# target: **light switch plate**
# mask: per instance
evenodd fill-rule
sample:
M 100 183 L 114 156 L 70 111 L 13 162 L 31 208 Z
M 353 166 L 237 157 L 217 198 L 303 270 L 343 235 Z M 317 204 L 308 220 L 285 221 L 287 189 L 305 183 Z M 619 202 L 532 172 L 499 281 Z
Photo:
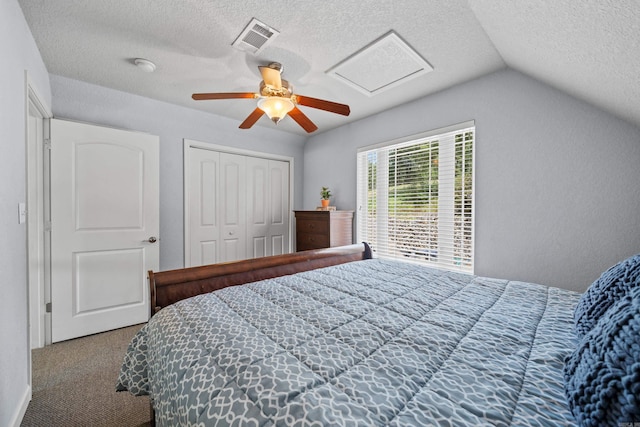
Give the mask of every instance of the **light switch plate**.
M 19 224 L 22 224 L 26 222 L 26 213 L 27 215 L 26 208 L 26 203 L 22 202 L 24 203 L 19 203 Z

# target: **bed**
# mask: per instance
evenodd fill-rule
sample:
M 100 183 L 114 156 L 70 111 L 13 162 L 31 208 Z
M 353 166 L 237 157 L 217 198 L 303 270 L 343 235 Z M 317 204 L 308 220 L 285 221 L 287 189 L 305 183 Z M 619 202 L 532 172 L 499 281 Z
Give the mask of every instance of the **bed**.
M 115 389 L 150 396 L 157 425 L 338 426 L 575 426 L 633 426 L 640 418 L 640 254 L 612 267 L 583 294 L 537 284 L 494 279 L 424 267 L 409 263 L 373 258 L 366 243 L 239 262 L 154 273 L 150 272 L 152 319 L 132 338 Z

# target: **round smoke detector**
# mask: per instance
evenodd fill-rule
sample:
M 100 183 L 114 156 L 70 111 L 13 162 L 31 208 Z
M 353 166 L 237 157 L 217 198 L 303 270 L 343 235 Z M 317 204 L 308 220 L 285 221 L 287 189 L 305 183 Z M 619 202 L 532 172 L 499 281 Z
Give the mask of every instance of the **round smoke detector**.
M 134 61 L 135 65 L 139 67 L 142 70 L 149 73 L 155 71 L 156 67 L 156 65 L 152 62 L 148 60 L 140 58 L 136 58 Z

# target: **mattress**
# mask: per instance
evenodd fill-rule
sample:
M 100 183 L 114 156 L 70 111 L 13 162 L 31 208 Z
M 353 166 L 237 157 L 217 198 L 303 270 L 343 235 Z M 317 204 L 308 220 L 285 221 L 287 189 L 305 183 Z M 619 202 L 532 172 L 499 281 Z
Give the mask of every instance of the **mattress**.
M 158 425 L 353 426 L 571 426 L 576 424 L 566 403 L 563 375 L 564 359 L 575 349 L 577 340 L 573 328 L 573 311 L 581 295 L 570 291 L 529 283 L 494 279 L 434 269 L 397 261 L 369 259 L 223 289 L 187 299 L 160 310 L 134 338 L 128 348 L 116 388 L 138 395 L 151 395 Z

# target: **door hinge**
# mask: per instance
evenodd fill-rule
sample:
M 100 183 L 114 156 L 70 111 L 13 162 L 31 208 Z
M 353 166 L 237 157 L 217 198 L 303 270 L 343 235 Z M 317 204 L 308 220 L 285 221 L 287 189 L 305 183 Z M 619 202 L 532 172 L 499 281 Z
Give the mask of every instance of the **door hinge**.
M 44 148 L 50 150 L 51 150 L 51 140 L 49 138 L 45 138 L 47 139 L 44 139 Z
M 44 230 L 45 232 L 49 232 L 51 231 L 52 223 L 50 221 L 46 221 L 44 225 Z
M 52 311 L 52 304 L 53 303 L 49 302 L 47 304 L 46 302 L 45 308 L 45 312 L 47 313 L 51 313 Z

